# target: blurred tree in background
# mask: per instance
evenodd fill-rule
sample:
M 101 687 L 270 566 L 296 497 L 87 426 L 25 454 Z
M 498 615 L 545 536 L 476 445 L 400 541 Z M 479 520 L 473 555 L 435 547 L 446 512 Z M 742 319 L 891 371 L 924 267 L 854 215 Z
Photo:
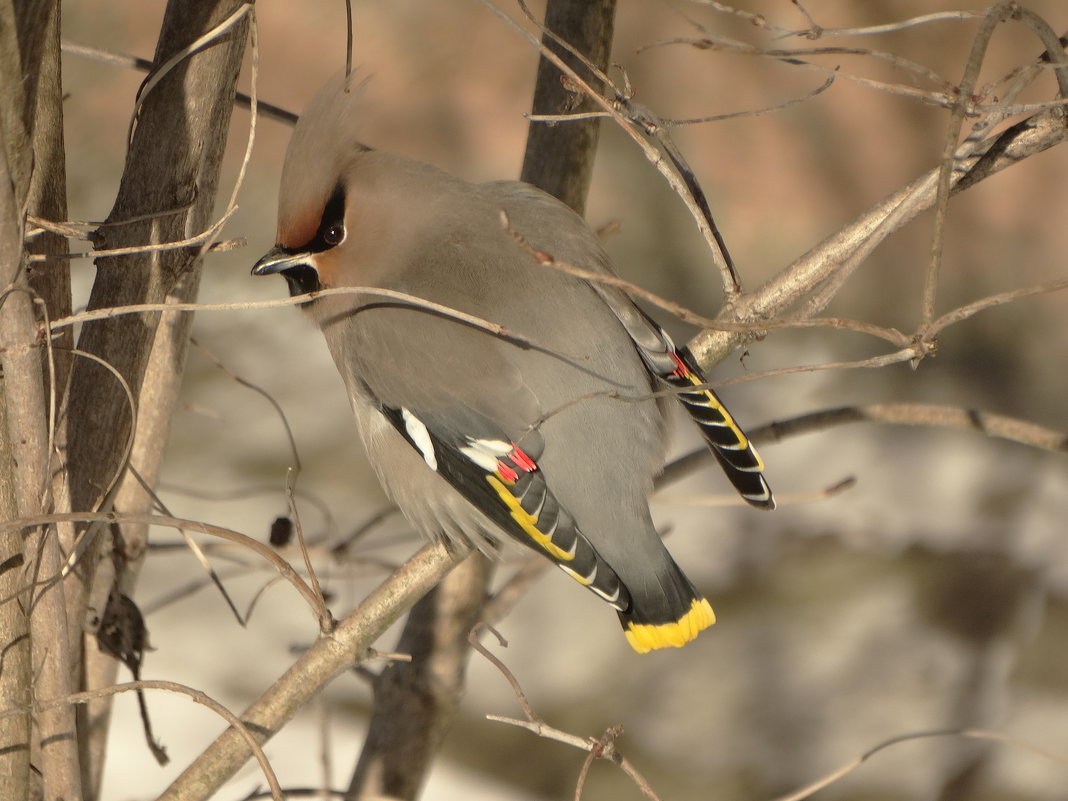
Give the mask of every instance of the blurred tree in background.
M 771 516 L 721 505 L 714 473 L 695 458 L 675 463 L 654 509 L 680 561 L 714 601 L 721 623 L 683 650 L 637 657 L 593 598 L 515 553 L 496 570 L 470 559 L 416 606 L 396 645 L 381 633 L 453 567 L 454 557 L 418 543 L 385 504 L 351 436 L 350 411 L 317 334 L 246 269 L 271 242 L 280 161 L 288 134 L 287 115 L 259 107 L 253 154 L 248 95 L 298 109 L 343 62 L 344 5 L 325 2 L 258 7 L 231 2 L 110 4 L 16 0 L 0 5 L 2 304 L 0 308 L 0 585 L 0 798 L 239 798 L 276 771 L 280 787 L 349 788 L 353 795 L 542 798 L 640 798 L 631 773 L 583 764 L 587 754 L 482 716 L 520 714 L 502 671 L 468 647 L 470 625 L 488 619 L 509 639 L 507 651 L 483 634 L 548 727 L 615 761 L 618 747 L 659 798 L 768 798 L 800 788 L 895 736 L 930 733 L 879 751 L 821 793 L 832 798 L 1053 799 L 1063 796 L 1068 723 L 1064 645 L 1068 613 L 1064 388 L 1065 172 L 1065 9 L 1051 0 L 962 12 L 942 2 L 680 3 L 511 3 L 362 3 L 355 6 L 356 67 L 367 79 L 365 141 L 422 158 L 475 180 L 523 175 L 585 209 L 626 279 L 670 303 L 646 305 L 730 385 L 723 392 L 762 447 L 782 508 Z M 566 69 L 538 57 L 542 19 L 606 70 L 609 84 L 557 45 Z M 741 279 L 736 292 L 701 217 L 693 186 L 700 185 Z M 265 545 L 273 521 L 278 535 L 298 520 L 307 544 Z M 193 687 L 232 712 L 190 713 Z M 256 741 L 261 764 L 228 784 Z M 673 457 L 697 447 L 680 426 Z M 370 645 L 414 659 L 363 658 Z M 146 678 L 140 705 L 127 678 Z

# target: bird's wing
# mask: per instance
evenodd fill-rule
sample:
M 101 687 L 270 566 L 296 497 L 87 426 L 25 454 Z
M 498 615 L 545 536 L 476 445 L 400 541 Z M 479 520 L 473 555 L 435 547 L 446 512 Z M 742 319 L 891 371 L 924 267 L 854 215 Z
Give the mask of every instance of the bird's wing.
M 618 287 L 592 279 L 589 283 L 623 326 L 650 373 L 677 390 L 676 395 L 690 416 L 697 422 L 703 436 L 731 483 L 748 503 L 759 508 L 770 509 L 775 507 L 773 495 L 762 473 L 763 461 L 744 432 L 716 394 L 706 386 L 707 381 L 686 348 L 676 348 L 669 335 L 647 315 Z M 539 190 L 519 182 L 497 182 L 488 186 L 511 214 L 513 227 L 520 233 L 525 233 L 527 218 L 541 218 L 542 222 L 553 220 L 553 225 L 529 226 L 530 230 L 567 231 L 571 237 L 557 237 L 552 247 L 529 236 L 530 245 L 544 249 L 558 262 L 566 262 L 594 272 L 613 275 L 607 261 L 595 239 L 584 226 L 568 224 L 575 214 Z
M 521 543 L 544 554 L 562 570 L 622 613 L 629 609 L 630 597 L 620 579 L 593 547 L 569 512 L 558 503 L 538 463 L 543 447 L 541 437 L 534 431 L 521 448 L 485 416 L 469 408 L 442 408 L 430 413 L 382 405 L 381 412 L 412 447 L 419 452 L 425 463 L 504 532 Z

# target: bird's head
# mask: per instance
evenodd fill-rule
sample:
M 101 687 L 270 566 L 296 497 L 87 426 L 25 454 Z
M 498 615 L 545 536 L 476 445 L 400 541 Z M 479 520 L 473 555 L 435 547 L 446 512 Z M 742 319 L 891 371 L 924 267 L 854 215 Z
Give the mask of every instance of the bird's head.
M 355 130 L 357 117 L 355 109 L 360 87 L 344 77 L 331 80 L 313 100 L 298 121 L 288 148 L 282 171 L 276 245 L 253 266 L 253 275 L 280 274 L 286 279 L 291 295 L 295 296 L 346 283 L 342 270 L 349 240 L 350 187 L 361 157 L 372 151 L 357 139 Z

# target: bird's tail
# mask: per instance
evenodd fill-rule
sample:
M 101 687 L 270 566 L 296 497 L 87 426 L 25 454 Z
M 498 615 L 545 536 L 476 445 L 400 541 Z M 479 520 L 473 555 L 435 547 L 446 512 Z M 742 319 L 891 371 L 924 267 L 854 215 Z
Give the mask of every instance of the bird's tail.
M 698 423 L 701 432 L 727 477 L 744 500 L 757 508 L 775 509 L 775 499 L 763 475 L 764 463 L 747 436 L 715 393 L 706 386 L 706 381 L 687 350 L 684 348 L 674 353 L 676 369 L 662 377 L 666 382 L 679 390 L 677 396 L 691 417 Z
M 650 372 L 676 389 L 677 395 L 689 414 L 698 424 L 703 436 L 726 475 L 745 501 L 757 508 L 775 509 L 774 497 L 762 473 L 763 461 L 744 432 L 716 394 L 711 390 L 692 356 L 686 348 L 677 348 L 667 333 L 625 295 L 611 287 L 598 285 L 593 288 L 611 308 L 631 339 L 636 349 Z
M 695 638 L 699 632 L 715 623 L 715 616 L 709 601 L 700 595 L 670 557 L 665 554 L 666 562 L 654 579 L 641 586 L 629 585 L 631 603 L 626 611 L 619 614 L 629 645 L 639 653 L 670 647 L 681 647 Z

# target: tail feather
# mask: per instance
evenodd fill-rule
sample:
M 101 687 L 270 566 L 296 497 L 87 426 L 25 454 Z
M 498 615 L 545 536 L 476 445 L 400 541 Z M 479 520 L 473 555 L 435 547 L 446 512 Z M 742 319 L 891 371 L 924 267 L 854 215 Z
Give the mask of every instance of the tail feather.
M 705 387 L 706 381 L 687 348 L 677 349 L 669 335 L 627 297 L 606 287 L 595 287 L 624 327 L 649 371 L 678 390 L 678 396 L 689 414 L 698 424 L 702 434 L 728 478 L 745 501 L 761 509 L 775 509 L 775 500 L 763 475 L 764 463 L 744 432 L 715 393 Z
M 667 647 L 681 647 L 695 638 L 699 632 L 714 624 L 716 619 L 709 601 L 700 594 L 667 552 L 664 550 L 645 559 L 639 575 L 633 575 L 634 571 L 623 573 L 629 592 L 629 604 L 619 615 L 627 639 L 632 648 L 640 653 Z
M 702 387 L 706 382 L 687 351 L 683 349 L 677 356 L 677 369 L 663 379 L 680 390 L 678 397 L 690 415 L 698 424 L 702 434 L 727 477 L 745 501 L 756 507 L 769 510 L 776 508 L 772 492 L 763 475 L 764 463 L 747 436 L 715 393 L 710 389 Z
M 625 635 L 632 648 L 639 653 L 645 653 L 651 650 L 669 647 L 681 647 L 696 638 L 699 632 L 715 623 L 715 615 L 707 599 L 695 597 L 686 611 L 675 619 L 658 623 L 641 623 L 622 614 Z

